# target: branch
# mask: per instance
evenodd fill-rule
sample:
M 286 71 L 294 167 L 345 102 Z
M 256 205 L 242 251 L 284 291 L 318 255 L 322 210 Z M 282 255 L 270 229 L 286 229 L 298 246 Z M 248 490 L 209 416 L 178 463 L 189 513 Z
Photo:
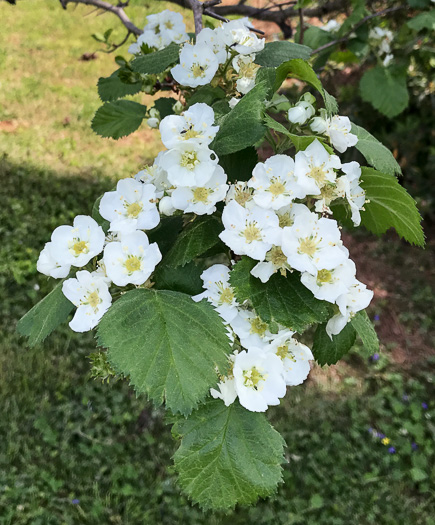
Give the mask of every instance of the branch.
M 202 29 L 202 16 L 204 8 L 203 4 L 198 0 L 187 0 L 189 4 L 194 16 L 195 32 L 196 36 Z
M 368 15 L 361 20 L 347 33 L 342 37 L 325 44 L 314 50 L 313 50 L 311 55 L 318 53 L 338 44 L 348 41 L 350 37 L 355 31 L 357 29 L 363 25 L 369 20 L 379 16 L 383 16 L 389 13 L 399 11 L 397 10 L 407 9 L 407 6 L 397 6 L 391 8 L 385 9 Z
M 89 5 L 101 10 L 115 14 L 120 20 L 129 32 L 139 36 L 143 31 L 133 24 L 129 18 L 126 14 L 123 8 L 128 5 L 128 1 L 118 3 L 118 5 L 114 5 L 108 2 L 101 0 L 59 0 L 63 8 L 67 10 L 68 3 Z

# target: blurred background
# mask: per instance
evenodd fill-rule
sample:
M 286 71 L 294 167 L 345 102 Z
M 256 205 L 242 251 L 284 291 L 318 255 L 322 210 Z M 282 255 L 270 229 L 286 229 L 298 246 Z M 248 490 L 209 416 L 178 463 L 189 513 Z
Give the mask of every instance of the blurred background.
M 107 54 L 99 36 L 112 27 L 114 41 L 121 41 L 126 31 L 108 12 L 101 16 L 90 7 L 69 5 L 66 11 L 54 0 L 21 0 L 16 5 L 0 0 L 0 491 L 0 524 L 34 525 L 69 524 L 284 524 L 435 524 L 435 403 L 434 399 L 435 329 L 434 141 L 434 82 L 430 77 L 434 64 L 423 55 L 409 79 L 409 106 L 398 115 L 389 119 L 360 98 L 359 81 L 370 62 L 331 55 L 317 67 L 332 94 L 338 97 L 341 112 L 367 129 L 392 150 L 404 171 L 403 183 L 417 200 L 422 211 L 427 242 L 425 251 L 405 244 L 391 231 L 379 239 L 363 231 L 345 232 L 345 241 L 358 267 L 358 277 L 376 293 L 369 311 L 381 341 L 381 353 L 368 357 L 357 346 L 341 364 L 323 369 L 315 366 L 306 384 L 291 389 L 281 406 L 271 412 L 271 421 L 287 442 L 284 482 L 274 497 L 253 507 L 241 507 L 228 514 L 204 514 L 180 494 L 170 462 L 176 447 L 163 413 L 135 395 L 124 381 L 105 383 L 90 376 L 97 371 L 89 358 L 95 347 L 92 334 L 78 335 L 65 327 L 49 337 L 43 345 L 29 350 L 15 332 L 17 320 L 53 287 L 46 277 L 36 273 L 36 259 L 55 226 L 71 223 L 76 214 L 89 214 L 94 200 L 120 178 L 132 175 L 154 159 L 160 148 L 157 132 L 146 127 L 121 140 L 103 139 L 93 133 L 89 124 L 100 103 L 96 88 L 97 78 L 109 76 L 116 67 L 113 54 Z M 191 27 L 189 12 L 165 2 L 135 0 L 128 8 L 129 17 L 141 28 L 147 15 L 168 8 L 181 11 Z M 278 25 L 258 23 L 271 39 L 280 34 Z M 313 18 L 309 23 L 321 26 L 329 19 Z M 126 57 L 128 44 L 115 52 Z M 433 56 L 433 41 L 423 43 Z

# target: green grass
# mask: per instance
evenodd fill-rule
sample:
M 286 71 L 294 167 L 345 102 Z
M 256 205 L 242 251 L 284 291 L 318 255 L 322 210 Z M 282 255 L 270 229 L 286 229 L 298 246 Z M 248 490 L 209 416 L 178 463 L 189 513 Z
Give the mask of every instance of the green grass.
M 99 103 L 95 87 L 97 78 L 114 70 L 113 57 L 99 53 L 97 62 L 80 62 L 79 56 L 98 47 L 88 35 L 117 25 L 108 15 L 83 17 L 86 8 L 67 14 L 54 1 L 22 0 L 16 8 L 0 1 L 0 18 L 7 29 L 0 34 L 0 121 L 12 121 L 0 128 L 0 167 L 0 479 L 0 525 L 91 525 L 112 524 L 267 525 L 315 524 L 320 525 L 432 525 L 435 502 L 434 361 L 422 355 L 407 369 L 395 364 L 389 344 L 383 346 L 380 360 L 374 363 L 358 357 L 358 347 L 345 363 L 327 370 L 315 369 L 308 384 L 290 390 L 284 404 L 270 412 L 271 420 L 288 444 L 283 481 L 276 495 L 254 507 L 241 507 L 228 514 L 204 514 L 179 493 L 170 459 L 176 447 L 162 412 L 136 396 L 124 381 L 106 384 L 90 379 L 90 354 L 96 350 L 92 334 L 77 335 L 65 327 L 50 336 L 43 345 L 29 350 L 15 332 L 17 320 L 53 287 L 52 281 L 37 273 L 35 265 L 39 252 L 56 226 L 69 223 L 79 213 L 88 214 L 96 197 L 113 186 L 113 179 L 133 173 L 159 149 L 156 136 L 145 129 L 117 144 L 94 136 L 88 124 Z M 408 273 L 417 256 L 422 272 L 389 284 L 395 294 L 377 303 L 381 330 L 391 307 L 389 300 L 402 305 L 401 316 L 405 327 L 412 331 L 417 324 L 426 345 L 433 343 L 435 304 L 431 277 L 432 258 L 391 239 L 386 243 L 372 240 L 372 259 Z M 386 446 L 369 429 L 385 434 L 392 441 Z M 140 10 L 134 5 L 129 14 L 139 24 Z M 151 10 L 162 8 L 160 3 L 150 2 Z M 396 454 L 387 452 L 394 445 Z

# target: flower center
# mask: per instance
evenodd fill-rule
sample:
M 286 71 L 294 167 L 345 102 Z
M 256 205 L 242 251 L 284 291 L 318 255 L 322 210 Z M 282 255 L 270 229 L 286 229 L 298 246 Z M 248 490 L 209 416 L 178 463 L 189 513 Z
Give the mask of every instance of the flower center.
M 72 249 L 73 251 L 75 256 L 78 256 L 83 253 L 88 253 L 89 249 L 88 248 L 88 243 L 84 241 L 78 241 L 78 240 L 73 244 Z
M 331 184 L 326 184 L 321 190 L 321 196 L 326 203 L 328 204 L 333 200 L 334 200 L 336 196 L 335 193 L 335 185 Z
M 169 30 L 173 29 L 173 23 L 170 21 L 166 21 L 168 22 L 164 22 L 166 23 L 164 24 L 167 29 Z
M 324 269 L 321 269 L 317 274 L 317 283 L 319 286 L 323 284 L 331 282 L 332 278 L 332 272 L 328 270 Z
M 252 195 L 250 191 L 237 188 L 236 188 L 235 192 L 235 196 L 234 198 L 238 204 L 239 204 L 244 207 L 245 204 L 251 199 Z
M 183 140 L 188 140 L 192 138 L 202 137 L 200 136 L 202 136 L 200 132 L 196 131 L 193 127 L 194 126 L 190 126 L 188 129 L 184 130 L 181 132 Z
M 126 211 L 129 218 L 135 218 L 139 215 L 142 210 L 143 206 L 142 203 L 135 202 L 126 206 Z
M 324 167 L 313 167 L 308 175 L 314 179 L 319 186 L 324 184 L 326 179 L 326 174 L 323 168 Z
M 243 234 L 245 238 L 247 243 L 250 243 L 256 241 L 260 241 L 262 240 L 261 231 L 255 224 L 256 223 L 248 223 L 245 229 L 242 233 Z
M 272 194 L 276 197 L 284 193 L 286 190 L 285 186 L 279 180 L 275 179 L 273 183 L 270 185 L 269 190 Z
M 316 236 L 315 238 L 311 237 L 306 237 L 308 238 L 302 239 L 300 240 L 299 249 L 299 253 L 307 254 L 309 257 L 313 257 L 317 250 L 317 247 L 321 239 L 317 240 Z
M 297 362 L 296 361 L 294 354 L 288 349 L 288 345 L 283 344 L 285 345 L 282 345 L 277 348 L 276 355 L 282 359 L 280 360 L 283 360 L 287 358 L 293 361 L 293 362 Z
M 94 310 L 100 304 L 101 300 L 99 296 L 97 291 L 94 291 L 87 296 L 87 304 L 89 304 Z
M 141 260 L 136 256 L 129 256 L 125 263 L 125 267 L 128 273 L 130 274 L 136 271 L 141 269 Z
M 264 335 L 267 329 L 267 324 L 262 321 L 258 316 L 250 321 L 251 327 L 251 333 L 253 333 L 262 336 Z
M 185 168 L 189 170 L 193 171 L 198 163 L 199 165 L 199 159 L 198 161 L 197 155 L 195 151 L 189 151 L 184 153 L 183 153 L 180 161 L 180 165 Z
M 202 187 L 198 187 L 200 188 L 196 188 L 193 192 L 193 199 L 196 203 L 197 202 L 207 203 L 210 192 L 211 193 L 209 189 Z
M 260 67 L 252 62 L 249 63 L 242 63 L 240 66 L 239 71 L 239 75 L 242 77 L 251 79 L 255 77 L 258 69 Z
M 292 226 L 293 222 L 292 217 L 291 219 L 290 213 L 285 213 L 283 214 L 278 216 L 279 218 L 279 227 L 283 228 L 287 226 Z
M 223 303 L 230 304 L 233 302 L 234 298 L 234 294 L 231 288 L 224 288 L 221 293 L 220 296 L 220 303 L 225 304 Z
M 250 369 L 243 371 L 244 382 L 244 386 L 252 388 L 256 390 L 261 390 L 259 383 L 265 380 L 266 376 L 265 374 L 262 374 L 255 366 Z
M 273 246 L 270 251 L 266 254 L 266 260 L 270 261 L 275 266 L 279 268 L 284 267 L 287 263 L 287 257 L 282 251 L 281 247 L 277 246 Z
M 202 79 L 205 75 L 205 68 L 199 64 L 197 63 L 196 63 L 192 65 L 191 68 L 192 73 L 195 78 L 201 77 Z

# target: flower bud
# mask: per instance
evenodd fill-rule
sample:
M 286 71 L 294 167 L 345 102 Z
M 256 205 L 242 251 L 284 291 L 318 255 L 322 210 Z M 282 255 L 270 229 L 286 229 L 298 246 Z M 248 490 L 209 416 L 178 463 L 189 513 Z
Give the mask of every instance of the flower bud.
M 313 106 L 309 103 L 304 101 L 300 101 L 292 108 L 288 109 L 288 117 L 289 121 L 295 124 L 303 124 L 314 115 L 315 111 Z
M 173 215 L 176 210 L 173 206 L 172 204 L 172 200 L 170 196 L 165 196 L 160 200 L 159 205 L 159 210 L 162 215 L 170 216 Z
M 160 123 L 159 119 L 155 118 L 149 118 L 147 121 L 148 126 L 151 128 L 155 129 L 159 127 L 159 123 Z
M 173 106 L 173 108 L 172 108 L 175 114 L 180 114 L 184 111 L 184 107 L 182 103 L 179 101 L 177 101 Z

